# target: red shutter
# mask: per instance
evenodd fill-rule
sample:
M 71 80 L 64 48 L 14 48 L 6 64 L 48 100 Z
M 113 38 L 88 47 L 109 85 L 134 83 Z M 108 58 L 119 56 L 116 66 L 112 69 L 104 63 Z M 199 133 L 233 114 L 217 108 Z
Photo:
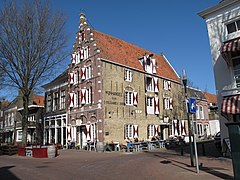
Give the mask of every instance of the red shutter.
M 169 98 L 169 109 L 173 110 L 171 109 L 173 109 L 173 99 L 171 98 Z
M 158 83 L 158 79 L 159 78 L 155 77 L 153 79 L 154 88 L 154 92 L 159 92 Z
M 134 134 L 133 132 L 134 135 L 133 138 L 138 138 L 138 125 L 133 125 Z
M 154 136 L 158 136 L 158 132 L 159 128 L 158 130 L 159 126 L 160 125 L 154 125 Z
M 168 90 L 171 90 L 171 81 L 167 81 L 168 85 Z
M 76 62 L 76 54 L 74 52 L 71 57 L 72 57 L 72 64 L 75 64 Z
M 159 115 L 159 99 L 156 95 L 154 98 L 154 110 L 156 115 Z
M 85 35 L 83 31 L 81 34 L 81 38 L 83 42 L 84 41 Z
M 149 138 L 150 133 L 149 135 L 150 128 L 150 125 L 148 125 L 147 128 L 147 137 L 149 140 L 150 136 Z
M 182 120 L 181 125 L 181 135 L 185 136 L 186 135 L 186 131 L 185 122 L 186 121 Z
M 74 98 L 73 94 L 75 93 L 70 93 L 69 96 L 69 107 L 73 107 L 74 105 Z
M 86 79 L 86 68 L 81 68 L 81 78 L 82 80 Z
M 81 89 L 81 104 L 85 104 L 86 102 L 86 89 Z
M 67 140 L 71 141 L 72 140 L 72 136 L 71 133 L 72 135 L 71 130 L 71 126 L 67 126 Z
M 79 52 L 80 58 L 80 60 L 83 60 L 84 58 L 84 50 L 81 48 Z

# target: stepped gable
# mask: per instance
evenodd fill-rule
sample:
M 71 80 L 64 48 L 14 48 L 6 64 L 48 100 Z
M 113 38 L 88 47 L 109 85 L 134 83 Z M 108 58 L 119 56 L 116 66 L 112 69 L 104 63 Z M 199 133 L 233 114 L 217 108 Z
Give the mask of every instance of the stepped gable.
M 165 59 L 163 55 L 158 55 L 151 52 L 135 45 L 114 37 L 98 31 L 94 30 L 92 30 L 95 41 L 96 39 L 96 44 L 98 48 L 100 51 L 100 57 L 104 59 L 118 63 L 127 66 L 143 71 L 143 67 L 138 59 L 142 57 L 145 53 L 149 54 L 153 54 L 153 58 L 156 59 L 157 65 L 157 75 L 158 75 L 164 78 L 170 79 L 174 81 L 180 82 L 180 79 L 166 59 Z

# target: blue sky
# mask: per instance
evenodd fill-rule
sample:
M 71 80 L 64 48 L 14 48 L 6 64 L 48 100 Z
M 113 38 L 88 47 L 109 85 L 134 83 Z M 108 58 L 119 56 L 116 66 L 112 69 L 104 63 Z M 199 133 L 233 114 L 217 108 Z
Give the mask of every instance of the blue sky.
M 107 0 L 52 0 L 52 8 L 57 11 L 63 11 L 67 18 L 66 30 L 69 36 L 69 44 L 68 48 L 71 49 L 75 40 L 75 34 L 78 29 L 80 12 L 85 12 L 88 21 L 94 29 L 116 37 L 151 51 L 157 54 L 163 53 L 177 72 L 181 77 L 182 69 L 186 69 L 188 78 L 192 81 L 194 86 L 204 91 L 206 90 L 211 93 L 215 93 L 215 85 L 207 29 L 205 21 L 196 14 L 205 9 L 218 4 L 221 0 L 164 0 Z M 70 61 L 70 56 L 65 62 L 65 69 Z M 64 69 L 59 71 L 60 74 Z
M 60 9 L 65 13 L 68 19 L 67 26 L 67 30 L 70 36 L 69 44 L 72 48 L 75 38 L 75 34 L 78 28 L 80 11 L 82 11 L 86 14 L 88 21 L 94 29 L 127 41 L 158 54 L 163 53 L 167 58 L 178 74 L 182 75 L 182 69 L 186 69 L 188 78 L 193 82 L 193 85 L 201 90 L 206 90 L 211 93 L 215 93 L 215 85 L 213 71 L 207 28 L 204 20 L 196 14 L 199 12 L 214 5 L 219 4 L 220 0 L 185 0 L 181 1 L 177 0 L 170 0 L 166 1 L 160 0 L 114 0 L 77 0 L 65 1 L 53 0 L 55 10 Z

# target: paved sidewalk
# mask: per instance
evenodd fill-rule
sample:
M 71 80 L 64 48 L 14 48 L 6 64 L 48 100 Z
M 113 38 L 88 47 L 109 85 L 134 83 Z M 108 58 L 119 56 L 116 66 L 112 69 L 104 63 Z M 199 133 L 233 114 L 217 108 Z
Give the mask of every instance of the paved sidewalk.
M 12 156 L 0 156 L 0 180 L 9 179 L 55 179 L 59 180 L 63 179 L 65 180 L 70 179 L 93 180 L 102 180 L 100 179 L 109 180 L 123 180 L 133 179 L 154 180 L 165 179 L 169 180 L 173 179 L 190 180 L 232 179 L 233 179 L 231 159 L 202 157 L 199 158 L 199 163 L 203 163 L 199 174 L 196 174 L 195 167 L 190 167 L 190 160 L 189 155 L 181 156 L 176 153 L 176 152 L 164 149 L 159 149 L 150 152 L 130 153 L 114 152 L 104 153 L 76 150 L 60 150 L 60 155 L 55 158 L 45 158 L 41 159 L 26 157 L 20 157 L 16 155 Z

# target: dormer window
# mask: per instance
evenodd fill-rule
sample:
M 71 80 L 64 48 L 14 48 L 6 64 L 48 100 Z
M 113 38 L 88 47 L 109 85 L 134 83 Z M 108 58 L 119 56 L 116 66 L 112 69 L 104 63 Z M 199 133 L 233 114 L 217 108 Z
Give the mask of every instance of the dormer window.
M 149 67 L 151 64 L 150 58 L 149 57 L 146 61 L 146 63 Z

